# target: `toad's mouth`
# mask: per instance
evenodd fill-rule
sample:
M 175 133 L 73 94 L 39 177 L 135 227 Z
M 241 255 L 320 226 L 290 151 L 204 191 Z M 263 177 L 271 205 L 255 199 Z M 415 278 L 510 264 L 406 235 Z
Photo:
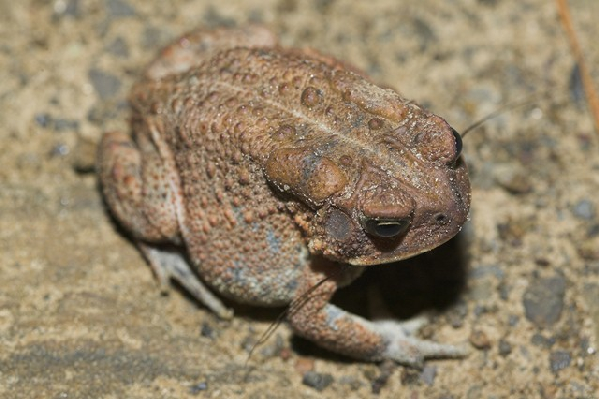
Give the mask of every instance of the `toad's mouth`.
M 454 237 L 461 230 L 461 226 L 459 226 L 456 232 L 445 235 L 442 239 L 438 239 L 428 245 L 421 245 L 418 249 L 409 251 L 398 251 L 399 245 L 396 244 L 396 251 L 389 251 L 389 244 L 375 245 L 379 250 L 370 254 L 356 257 L 346 260 L 347 263 L 353 266 L 372 266 L 397 262 L 428 252 L 442 245 Z

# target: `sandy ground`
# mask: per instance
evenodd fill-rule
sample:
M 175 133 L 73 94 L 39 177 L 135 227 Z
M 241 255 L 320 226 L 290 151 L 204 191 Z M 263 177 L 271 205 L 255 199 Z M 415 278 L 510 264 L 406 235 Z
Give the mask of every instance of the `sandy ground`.
M 503 114 L 467 136 L 464 144 L 473 186 L 471 219 L 458 242 L 413 262 L 378 268 L 341 294 L 339 300 L 351 308 L 381 296 L 398 318 L 426 310 L 434 316 L 421 335 L 444 342 L 469 342 L 473 352 L 466 359 L 429 361 L 423 371 L 397 367 L 380 390 L 380 398 L 599 398 L 599 363 L 596 352 L 599 342 L 599 146 L 573 70 L 573 61 L 551 0 L 502 1 L 498 0 L 409 1 L 275 0 L 230 1 L 186 0 L 35 0 L 15 2 L 0 0 L 0 253 L 0 396 L 8 398 L 308 398 L 371 397 L 388 369 L 331 355 L 293 337 L 285 324 L 248 359 L 248 351 L 274 321 L 279 311 L 264 311 L 235 307 L 238 317 L 231 323 L 222 322 L 177 290 L 164 297 L 140 255 L 106 215 L 92 169 L 95 145 L 104 130 L 127 129 L 127 93 L 136 76 L 159 47 L 189 28 L 259 22 L 271 27 L 286 45 L 311 46 L 358 65 L 377 80 L 432 108 L 460 131 L 480 117 L 508 103 L 534 98 L 534 103 Z M 595 79 L 599 82 L 598 1 L 571 0 L 573 15 Z

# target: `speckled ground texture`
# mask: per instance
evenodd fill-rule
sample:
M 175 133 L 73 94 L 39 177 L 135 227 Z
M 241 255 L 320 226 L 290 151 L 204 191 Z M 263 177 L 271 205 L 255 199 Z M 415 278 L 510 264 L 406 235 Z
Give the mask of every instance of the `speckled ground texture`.
M 316 0 L 190 1 L 93 0 L 21 1 L 0 0 L 0 273 L 0 398 L 307 398 L 372 397 L 378 390 L 380 398 L 599 398 L 599 220 L 599 145 L 581 93 L 572 57 L 551 0 L 362 1 Z M 354 362 L 331 354 L 293 337 L 284 324 L 248 358 L 249 351 L 282 311 L 237 307 L 234 322 L 221 322 L 179 290 L 163 297 L 142 257 L 106 214 L 93 171 L 95 146 L 104 130 L 127 129 L 127 93 L 135 78 L 160 47 L 188 29 L 200 26 L 239 25 L 260 22 L 272 28 L 286 45 L 310 46 L 358 65 L 378 81 L 429 107 L 460 131 L 476 119 L 505 105 L 528 99 L 531 104 L 502 114 L 464 138 L 464 146 L 473 184 L 471 218 L 459 241 L 414 261 L 375 268 L 360 281 L 340 293 L 338 300 L 348 309 L 380 311 L 381 303 L 400 319 L 424 310 L 433 316 L 421 336 L 445 342 L 470 342 L 471 354 L 465 359 L 428 361 L 423 371 Z M 599 1 L 571 0 L 573 17 L 595 79 L 599 82 L 599 47 L 592 44 L 598 33 Z

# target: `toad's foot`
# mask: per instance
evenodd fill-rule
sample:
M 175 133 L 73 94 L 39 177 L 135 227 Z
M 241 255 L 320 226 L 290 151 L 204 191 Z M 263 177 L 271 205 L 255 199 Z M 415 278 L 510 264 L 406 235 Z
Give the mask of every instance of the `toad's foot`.
M 465 357 L 469 352 L 467 346 L 442 344 L 428 340 L 421 340 L 411 336 L 429 321 L 424 317 L 419 317 L 405 322 L 399 322 L 392 320 L 384 320 L 372 322 L 373 330 L 380 334 L 384 341 L 388 342 L 383 355 L 384 358 L 392 359 L 401 364 L 407 365 L 417 368 L 422 368 L 426 358 L 459 357 Z
M 219 298 L 209 291 L 205 285 L 192 271 L 188 262 L 180 251 L 162 249 L 142 242 L 138 242 L 138 246 L 144 254 L 159 281 L 162 293 L 167 291 L 171 279 L 178 283 L 190 294 L 222 319 L 232 319 L 233 315 L 233 311 L 225 307 Z

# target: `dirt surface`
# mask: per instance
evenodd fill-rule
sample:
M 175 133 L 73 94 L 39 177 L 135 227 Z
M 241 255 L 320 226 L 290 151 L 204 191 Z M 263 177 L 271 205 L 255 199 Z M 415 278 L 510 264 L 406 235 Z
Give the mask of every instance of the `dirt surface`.
M 551 0 L 364 1 L 320 0 L 190 1 L 92 0 L 0 1 L 0 240 L 0 396 L 8 398 L 264 398 L 369 397 L 380 388 L 380 397 L 433 398 L 599 398 L 599 363 L 596 352 L 599 341 L 599 144 L 586 110 L 573 61 Z M 423 371 L 360 363 L 332 355 L 293 337 L 285 324 L 253 352 L 248 364 L 248 351 L 275 320 L 280 310 L 266 311 L 235 307 L 238 317 L 231 323 L 222 322 L 177 290 L 163 297 L 142 257 L 106 214 L 93 171 L 95 144 L 104 130 L 127 129 L 127 93 L 135 78 L 160 47 L 184 31 L 197 26 L 237 25 L 260 22 L 276 31 L 285 45 L 310 46 L 356 64 L 383 84 L 398 88 L 405 96 L 427 105 L 461 131 L 476 119 L 505 105 L 534 97 L 534 103 L 504 113 L 465 137 L 464 146 L 473 185 L 471 219 L 461 236 L 462 241 L 413 262 L 377 268 L 338 298 L 349 307 L 382 299 L 400 318 L 422 309 L 434 315 L 421 335 L 444 342 L 470 342 L 472 352 L 466 359 L 429 361 Z M 571 0 L 572 12 L 593 76 L 599 82 L 598 1 Z

